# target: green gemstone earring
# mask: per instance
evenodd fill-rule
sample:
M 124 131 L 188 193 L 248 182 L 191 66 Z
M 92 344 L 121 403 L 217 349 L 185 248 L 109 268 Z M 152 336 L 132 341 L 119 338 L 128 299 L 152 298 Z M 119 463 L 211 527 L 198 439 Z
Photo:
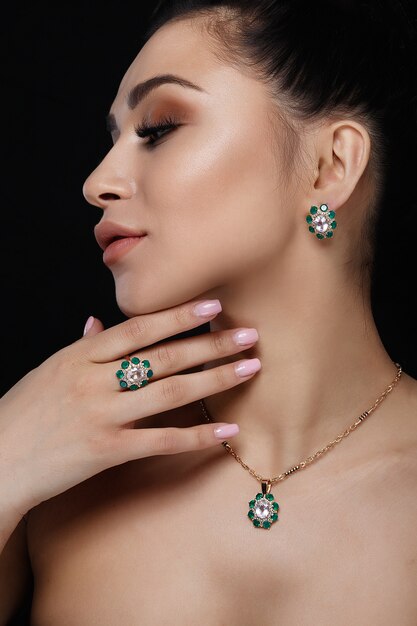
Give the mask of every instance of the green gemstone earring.
M 310 209 L 310 213 L 306 217 L 306 221 L 309 226 L 309 231 L 314 234 L 319 239 L 329 238 L 333 237 L 333 230 L 337 227 L 337 223 L 335 220 L 335 210 L 328 211 L 328 204 L 321 204 L 319 208 L 313 205 Z
M 135 390 L 148 384 L 149 380 L 153 375 L 153 371 L 150 369 L 150 362 L 147 360 L 141 360 L 137 357 L 132 357 L 129 361 L 127 356 L 127 360 L 123 360 L 121 363 L 121 368 L 116 373 L 116 375 L 119 380 L 120 387 L 123 389 Z

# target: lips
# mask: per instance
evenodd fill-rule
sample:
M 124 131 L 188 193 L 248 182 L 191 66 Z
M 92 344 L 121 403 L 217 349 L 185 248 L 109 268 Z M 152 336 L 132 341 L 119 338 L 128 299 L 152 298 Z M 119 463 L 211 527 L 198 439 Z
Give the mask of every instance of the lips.
M 135 230 L 125 226 L 106 220 L 96 225 L 94 229 L 94 234 L 97 242 L 103 251 L 114 241 L 118 239 L 132 237 L 140 237 L 148 234 L 143 230 L 139 229 Z

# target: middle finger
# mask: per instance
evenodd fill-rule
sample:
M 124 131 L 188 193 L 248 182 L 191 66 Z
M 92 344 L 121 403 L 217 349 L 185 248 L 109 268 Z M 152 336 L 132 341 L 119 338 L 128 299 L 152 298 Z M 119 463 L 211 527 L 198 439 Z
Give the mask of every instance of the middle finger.
M 149 367 L 153 372 L 150 381 L 157 380 L 207 362 L 226 356 L 241 352 L 253 346 L 259 338 L 256 329 L 250 328 L 237 328 L 205 333 L 192 337 L 163 342 L 154 346 L 149 346 L 139 353 L 131 353 L 128 358 L 136 356 L 142 361 L 149 360 Z M 114 362 L 105 366 L 112 367 L 114 379 L 114 388 L 120 392 L 120 385 L 117 377 Z M 120 360 L 119 369 L 122 364 Z

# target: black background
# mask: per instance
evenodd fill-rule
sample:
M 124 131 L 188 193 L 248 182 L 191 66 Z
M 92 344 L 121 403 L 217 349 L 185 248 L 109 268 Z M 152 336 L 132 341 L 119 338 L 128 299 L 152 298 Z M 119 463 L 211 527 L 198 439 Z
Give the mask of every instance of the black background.
M 5 392 L 25 373 L 56 351 L 80 337 L 87 317 L 91 314 L 100 318 L 107 328 L 126 319 L 116 305 L 113 277 L 102 261 L 102 253 L 93 236 L 93 228 L 102 215 L 102 210 L 88 204 L 82 194 L 82 183 L 111 147 L 111 139 L 105 128 L 104 119 L 114 98 L 121 78 L 142 45 L 142 37 L 152 9 L 152 2 L 143 6 L 108 4 L 101 6 L 85 3 L 82 7 L 48 4 L 15 8 L 8 21 L 3 21 L 2 97 L 4 108 L 2 119 L 2 144 L 4 149 L 2 227 L 2 340 L 4 369 L 0 391 Z M 373 298 L 374 315 L 383 341 L 391 357 L 400 362 L 408 373 L 417 378 L 416 285 L 417 256 L 414 233 L 417 216 L 410 214 L 398 222 L 385 218 L 382 225 L 388 235 L 379 254 Z
M 5 368 L 1 383 L 4 392 L 22 375 L 59 349 L 80 337 L 89 314 L 99 317 L 107 328 L 126 319 L 116 305 L 112 274 L 102 263 L 102 252 L 94 239 L 93 228 L 102 215 L 102 210 L 88 204 L 82 194 L 82 183 L 111 147 L 111 137 L 105 129 L 104 119 L 114 98 L 121 78 L 140 48 L 140 39 L 148 13 L 144 8 L 120 12 L 120 5 L 98 8 L 94 3 L 68 7 L 52 4 L 29 6 L 16 10 L 11 20 L 3 23 L 6 61 L 3 65 L 3 145 L 4 149 L 2 231 L 3 308 L 2 340 Z
M 2 100 L 4 107 L 2 118 L 3 174 L 2 233 L 2 347 L 3 373 L 1 383 L 3 394 L 24 374 L 57 350 L 81 337 L 86 318 L 91 314 L 100 318 L 107 328 L 126 319 L 116 305 L 112 274 L 102 263 L 102 253 L 94 239 L 93 228 L 102 215 L 101 209 L 89 206 L 82 196 L 82 184 L 111 146 L 110 136 L 105 129 L 104 121 L 124 72 L 138 52 L 152 3 L 143 6 L 123 4 L 44 5 L 39 4 L 13 7 L 9 18 L 2 23 Z M 417 255 L 414 235 L 416 215 L 403 228 L 412 233 L 408 240 L 398 241 L 401 234 L 393 223 L 386 225 L 392 234 L 391 243 L 378 260 L 376 290 L 373 296 L 374 314 L 382 339 L 391 357 L 402 364 L 405 371 L 417 379 L 416 286 Z
M 116 305 L 112 274 L 102 263 L 102 253 L 93 235 L 93 229 L 103 211 L 88 204 L 81 193 L 84 180 L 98 164 L 111 146 L 111 137 L 105 129 L 104 120 L 125 71 L 140 49 L 141 36 L 152 5 L 121 6 L 117 3 L 50 4 L 28 4 L 8 6 L 9 18 L 2 17 L 2 95 L 3 199 L 1 215 L 2 249 L 2 307 L 1 342 L 3 358 L 1 393 L 5 393 L 23 375 L 58 350 L 80 338 L 88 315 L 96 315 L 107 328 L 126 319 Z M 10 626 L 21 626 L 29 623 L 32 588 L 29 597 Z

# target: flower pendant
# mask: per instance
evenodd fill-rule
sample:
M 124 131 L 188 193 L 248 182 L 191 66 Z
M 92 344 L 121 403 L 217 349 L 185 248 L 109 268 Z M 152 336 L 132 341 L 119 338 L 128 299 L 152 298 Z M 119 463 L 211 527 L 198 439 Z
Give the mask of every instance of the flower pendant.
M 274 495 L 270 493 L 271 483 L 262 480 L 262 492 L 257 493 L 254 499 L 249 502 L 250 509 L 247 515 L 255 527 L 264 528 L 269 529 L 274 522 L 278 520 L 278 514 L 279 504 L 273 500 L 275 500 Z

